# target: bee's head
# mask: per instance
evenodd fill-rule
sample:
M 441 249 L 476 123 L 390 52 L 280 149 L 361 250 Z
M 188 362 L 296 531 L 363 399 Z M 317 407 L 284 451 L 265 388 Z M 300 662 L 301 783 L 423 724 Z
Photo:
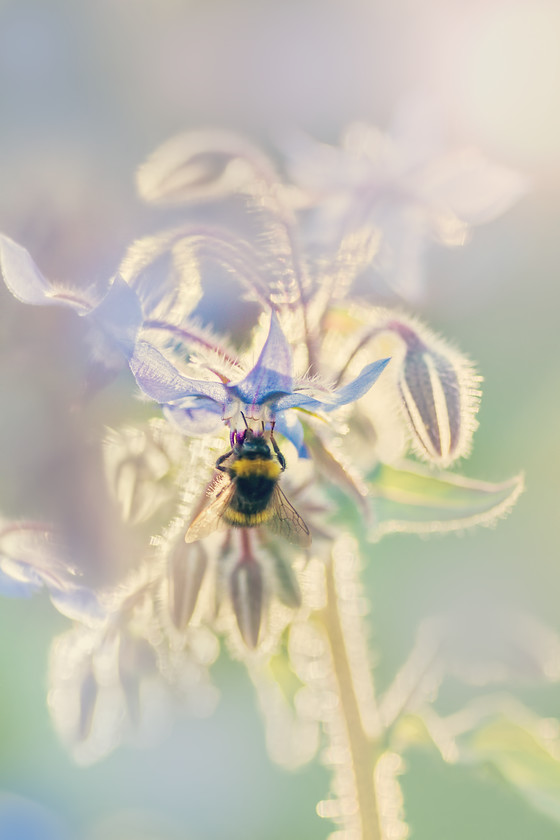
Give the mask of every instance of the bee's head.
M 261 457 L 266 458 L 271 456 L 269 444 L 263 433 L 259 433 L 253 432 L 249 427 L 241 432 L 236 432 L 235 437 L 235 442 L 233 447 L 235 454 L 251 457 Z

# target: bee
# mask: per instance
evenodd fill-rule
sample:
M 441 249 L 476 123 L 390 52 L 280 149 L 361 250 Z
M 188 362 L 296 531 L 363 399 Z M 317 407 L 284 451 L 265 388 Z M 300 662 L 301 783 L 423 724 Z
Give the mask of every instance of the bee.
M 311 538 L 307 525 L 288 500 L 279 486 L 279 477 L 286 467 L 286 462 L 274 438 L 272 429 L 267 437 L 262 429 L 262 433 L 255 433 L 248 427 L 243 433 L 235 435 L 231 449 L 218 458 L 215 466 L 221 475 L 214 484 L 209 502 L 195 517 L 186 532 L 185 539 L 188 544 L 207 536 L 220 527 L 248 528 L 263 526 L 293 544 L 303 547 L 310 546 Z

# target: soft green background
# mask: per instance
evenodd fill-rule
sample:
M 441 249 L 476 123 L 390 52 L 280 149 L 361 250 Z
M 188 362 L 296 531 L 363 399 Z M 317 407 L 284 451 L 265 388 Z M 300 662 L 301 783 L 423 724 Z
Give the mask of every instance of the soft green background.
M 412 645 L 416 627 L 423 618 L 454 604 L 518 606 L 560 631 L 558 550 L 559 390 L 558 364 L 560 127 L 557 118 L 560 75 L 549 33 L 560 30 L 558 7 L 551 2 L 501 3 L 424 2 L 259 2 L 152 0 L 16 0 L 0 4 L 0 229 L 27 246 L 47 275 L 86 282 L 111 274 L 130 239 L 155 227 L 155 218 L 134 197 L 133 173 L 156 144 L 180 129 L 208 124 L 234 126 L 258 138 L 295 124 L 333 142 L 346 122 L 359 117 L 386 127 L 400 99 L 426 93 L 438 101 L 458 141 L 477 144 L 498 161 L 524 169 L 532 178 L 532 192 L 504 217 L 476 231 L 466 248 L 450 251 L 430 249 L 426 257 L 427 295 L 416 311 L 475 360 L 486 381 L 472 458 L 461 467 L 468 476 L 499 481 L 524 468 L 528 488 L 510 517 L 491 530 L 426 539 L 397 535 L 372 548 L 365 575 L 378 654 L 380 685 L 386 684 Z M 46 710 L 46 672 L 50 639 L 69 625 L 39 596 L 31 601 L 0 601 L 0 789 L 29 797 L 57 813 L 76 838 L 105 816 L 137 809 L 163 821 L 169 838 L 248 840 L 325 837 L 329 826 L 314 815 L 315 803 L 328 792 L 328 775 L 318 764 L 291 776 L 269 764 L 252 694 L 241 668 L 222 657 L 214 671 L 223 696 L 216 715 L 206 721 L 180 720 L 162 747 L 138 752 L 125 747 L 91 769 L 77 769 L 56 740 Z M 77 428 L 65 407 L 80 373 L 78 328 L 67 312 L 26 311 L 0 290 L 0 443 L 2 455 L 0 506 L 9 516 L 61 514 L 71 519 L 84 501 L 96 507 L 95 468 L 74 456 L 104 421 L 118 423 L 125 403 L 117 387 L 96 403 L 88 429 Z M 435 756 L 411 752 L 402 781 L 410 827 L 415 840 L 520 840 L 560 838 L 560 829 L 490 777 L 442 764 Z M 546 717 L 559 714 L 560 687 L 523 687 L 519 695 Z M 471 696 L 472 691 L 452 682 L 441 697 L 444 712 Z

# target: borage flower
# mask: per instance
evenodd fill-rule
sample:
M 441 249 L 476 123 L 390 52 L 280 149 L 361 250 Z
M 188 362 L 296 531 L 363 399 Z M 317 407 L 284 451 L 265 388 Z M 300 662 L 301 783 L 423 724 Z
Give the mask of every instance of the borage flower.
M 104 282 L 90 285 L 83 289 L 68 286 L 45 278 L 26 249 L 6 236 L 0 234 L 0 268 L 7 288 L 22 303 L 41 306 L 61 306 L 71 310 L 81 317 L 87 326 L 87 334 L 93 362 L 106 370 L 116 371 L 122 367 L 133 352 L 137 332 L 142 320 L 142 312 L 138 296 L 132 287 L 118 274 Z
M 272 309 L 268 334 L 255 365 L 237 382 L 214 370 L 217 381 L 187 378 L 151 342 L 139 341 L 129 365 L 144 392 L 164 406 L 165 413 L 185 433 L 216 432 L 224 422 L 230 431 L 230 442 L 233 452 L 240 451 L 248 444 L 248 428 L 257 442 L 261 435 L 269 435 L 281 471 L 286 464 L 271 433 L 275 428 L 294 445 L 299 455 L 307 455 L 303 425 L 291 409 L 303 409 L 306 413 L 331 412 L 360 398 L 369 390 L 390 360 L 384 358 L 368 364 L 344 386 L 330 389 L 310 380 L 294 379 L 291 348 L 276 315 Z M 253 538 L 254 527 L 235 527 L 236 534 L 227 534 L 217 550 L 222 561 L 216 569 L 217 579 L 215 586 L 220 600 L 230 602 L 242 638 L 249 647 L 255 647 L 259 640 L 262 622 L 273 593 L 291 608 L 299 606 L 299 592 L 282 546 L 276 547 L 259 533 Z M 179 587 L 190 607 L 179 610 L 188 613 L 187 623 L 193 613 L 208 563 L 203 549 L 181 550 L 182 535 L 169 541 L 164 551 L 171 566 L 177 571 L 176 555 L 180 553 L 179 575 L 173 575 L 170 593 L 170 615 L 178 611 L 172 607 Z M 277 515 L 259 513 L 250 521 L 245 517 L 235 524 L 265 525 L 286 540 L 303 547 L 309 543 L 309 528 L 270 480 L 270 489 L 281 508 Z M 209 513 L 186 533 L 187 542 L 207 536 L 219 525 L 220 515 Z M 220 514 L 226 513 L 219 497 L 225 498 L 224 482 L 214 485 L 214 503 L 220 504 Z M 194 506 L 199 509 L 205 502 L 200 502 Z
M 432 242 L 450 247 L 463 245 L 468 239 L 471 228 L 492 221 L 510 208 L 527 191 L 527 179 L 519 173 L 489 160 L 476 148 L 447 146 L 441 134 L 436 113 L 419 103 L 402 108 L 392 134 L 386 134 L 374 126 L 356 123 L 347 127 L 337 148 L 301 136 L 292 138 L 286 148 L 289 172 L 298 188 L 298 203 L 306 213 L 305 230 L 311 241 L 335 250 L 341 238 L 354 231 L 372 227 L 381 233 L 381 242 L 373 267 L 380 280 L 406 299 L 417 299 L 424 291 L 423 257 Z
M 394 531 L 429 533 L 491 522 L 511 507 L 523 487 L 521 477 L 496 485 L 441 472 L 469 452 L 476 421 L 479 379 L 470 361 L 408 314 L 389 311 L 354 298 L 356 277 L 376 260 L 389 283 L 399 271 L 386 260 L 394 246 L 416 257 L 414 246 L 435 232 L 448 241 L 485 217 L 462 213 L 446 186 L 449 167 L 391 162 L 395 150 L 380 148 L 376 133 L 353 130 L 332 174 L 340 183 L 325 178 L 317 216 L 340 222 L 339 233 L 320 256 L 309 252 L 309 236 L 289 196 L 294 195 L 262 153 L 228 133 L 187 134 L 157 151 L 139 173 L 139 188 L 145 200 L 165 206 L 226 199 L 212 224 L 190 222 L 132 244 L 119 269 L 136 317 L 118 322 L 129 332 L 124 346 L 117 331 L 106 328 L 102 297 L 95 295 L 85 304 L 45 281 L 22 249 L 3 240 L 5 280 L 19 299 L 29 303 L 64 303 L 94 321 L 99 315 L 112 348 L 125 356 L 142 392 L 162 406 L 165 415 L 143 429 L 114 431 L 106 446 L 106 466 L 123 518 L 146 539 L 131 538 L 131 556 L 140 549 L 142 558 L 118 586 L 100 592 L 101 620 L 80 623 L 55 642 L 51 658 L 49 703 L 56 728 L 81 763 L 99 759 L 126 737 L 145 739 L 164 730 L 176 701 L 209 712 L 216 698 L 208 670 L 218 656 L 220 639 L 247 665 L 267 721 L 272 758 L 291 767 L 310 760 L 319 744 L 319 726 L 327 737 L 326 761 L 333 769 L 332 795 L 318 806 L 318 814 L 334 819 L 348 836 L 369 837 L 381 814 L 378 836 L 404 836 L 394 748 L 399 714 L 417 693 L 397 677 L 397 688 L 378 707 L 371 672 L 366 598 L 359 581 L 360 553 L 369 558 L 368 541 Z M 260 507 L 252 518 L 223 515 L 238 486 L 240 456 L 249 443 L 260 462 Z M 227 304 L 251 301 L 242 323 L 250 323 L 258 307 L 263 338 L 244 352 L 230 349 L 200 323 L 230 326 L 233 345 L 240 326 Z M 284 508 L 308 538 L 290 540 L 290 530 L 271 527 L 261 487 L 282 474 L 282 484 L 298 508 Z M 0 585 L 29 573 L 25 565 L 0 557 Z M 520 186 L 505 173 L 505 203 L 496 205 L 496 214 L 515 197 Z M 37 580 L 52 589 L 62 588 L 42 573 Z M 392 363 L 373 391 L 372 387 L 391 356 Z M 423 467 L 407 457 L 411 453 L 428 463 Z M 373 141 L 372 151 L 362 150 L 362 141 Z M 214 289 L 215 310 L 207 312 Z
M 180 703 L 194 714 L 208 714 L 216 703 L 216 691 L 209 682 L 208 669 L 217 656 L 218 648 L 215 638 L 206 628 L 191 628 L 183 637 L 180 649 L 164 645 L 157 615 L 157 591 L 160 581 L 158 564 L 133 572 L 119 587 L 102 593 L 106 609 L 104 620 L 91 627 L 80 622 L 54 640 L 50 657 L 49 682 L 49 706 L 55 727 L 77 762 L 87 764 L 102 758 L 124 739 L 145 745 L 158 740 L 168 728 L 176 706 Z
M 214 373 L 223 381 L 197 380 L 186 377 L 151 342 L 139 341 L 130 362 L 130 367 L 143 391 L 164 406 L 167 415 L 187 433 L 213 432 L 224 422 L 230 428 L 232 444 L 238 439 L 238 432 L 245 430 L 247 420 L 275 426 L 304 455 L 303 430 L 298 419 L 284 417 L 289 409 L 304 409 L 308 412 L 324 411 L 328 412 L 357 400 L 369 390 L 389 362 L 389 358 L 380 359 L 365 366 L 357 376 L 344 386 L 331 389 L 303 379 L 294 380 L 291 349 L 275 314 L 272 310 L 268 335 L 255 366 L 238 383 Z
M 313 258 L 301 247 L 301 228 L 272 165 L 224 135 L 208 133 L 204 140 L 206 173 L 204 200 L 227 197 L 236 192 L 246 213 L 239 228 L 191 225 L 133 244 L 120 270 L 137 289 L 146 317 L 130 366 L 142 391 L 163 406 L 165 416 L 186 435 L 208 435 L 229 428 L 231 448 L 243 443 L 247 427 L 259 434 L 279 433 L 293 444 L 299 457 L 310 456 L 307 465 L 292 458 L 282 482 L 294 495 L 300 479 L 325 492 L 335 511 L 352 514 L 355 526 L 375 539 L 388 530 L 449 530 L 491 520 L 510 507 L 520 490 L 520 480 L 493 485 L 431 472 L 403 459 L 411 449 L 435 467 L 446 467 L 468 452 L 476 422 L 479 380 L 470 362 L 410 316 L 351 301 L 352 282 L 375 256 L 381 240 L 370 225 L 347 233 L 333 258 Z M 220 450 L 219 436 L 199 448 L 186 441 L 182 518 L 161 540 L 161 553 L 169 569 L 169 615 L 213 622 L 199 595 L 212 578 L 220 605 L 229 606 L 247 646 L 270 644 L 262 625 L 273 597 L 279 598 L 279 579 L 293 568 L 293 552 L 258 527 L 236 528 L 201 545 L 185 548 L 184 534 L 207 502 L 204 482 Z M 269 330 L 255 365 L 250 349 L 242 358 L 197 326 L 196 304 L 207 280 L 217 275 L 224 278 L 224 293 L 249 299 L 270 315 Z M 141 171 L 141 187 L 152 172 L 154 189 L 141 191 L 147 200 L 164 205 L 201 201 L 198 181 L 191 182 L 201 158 L 186 134 L 174 144 L 172 156 L 165 145 Z M 218 176 L 221 161 L 241 161 L 244 177 L 235 187 Z M 323 530 L 330 528 L 323 496 L 309 506 L 323 505 Z M 378 387 L 369 391 L 390 357 L 394 358 Z M 308 522 L 305 493 L 296 506 Z M 211 496 L 223 486 L 218 475 L 208 491 Z M 194 529 L 205 540 L 211 529 Z M 313 374 L 295 378 L 294 369 Z M 169 265 L 163 276 L 156 267 Z M 311 513 L 311 531 L 318 531 Z M 270 549 L 281 558 L 278 565 Z
M 78 582 L 79 570 L 68 562 L 68 551 L 61 538 L 52 527 L 45 523 L 30 521 L 13 522 L 0 519 L 0 594 L 10 597 L 29 597 L 46 588 L 54 607 L 64 615 L 93 627 L 105 618 L 105 610 L 102 601 L 93 589 Z

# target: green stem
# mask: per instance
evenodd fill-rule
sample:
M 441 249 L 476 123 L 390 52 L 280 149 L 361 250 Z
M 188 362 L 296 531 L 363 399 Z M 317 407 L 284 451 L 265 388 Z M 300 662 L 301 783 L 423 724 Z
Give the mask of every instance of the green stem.
M 352 671 L 347 652 L 337 600 L 337 594 L 332 560 L 326 568 L 327 606 L 318 614 L 327 635 L 340 702 L 340 709 L 345 725 L 360 819 L 361 840 L 383 840 L 374 777 L 375 764 L 379 754 L 379 744 L 374 742 L 364 730 L 359 707 L 355 692 Z

